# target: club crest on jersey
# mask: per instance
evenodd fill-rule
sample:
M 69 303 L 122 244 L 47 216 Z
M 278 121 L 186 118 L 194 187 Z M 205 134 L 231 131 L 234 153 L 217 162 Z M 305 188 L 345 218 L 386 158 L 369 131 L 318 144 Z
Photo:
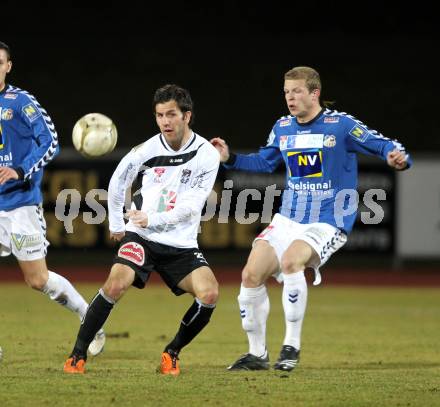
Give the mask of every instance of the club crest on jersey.
M 279 124 L 280 127 L 285 127 L 291 125 L 291 119 L 289 118 L 290 119 L 285 119 L 280 121 Z
M 180 181 L 181 183 L 186 184 L 188 182 L 191 175 L 191 170 L 187 169 L 183 169 Z
M 158 167 L 154 169 L 155 176 L 153 182 L 156 183 L 161 183 L 161 176 L 165 173 L 166 169 L 164 168 Z
M 323 143 L 325 147 L 329 147 L 330 148 L 335 146 L 336 144 L 336 137 L 333 135 L 326 135 L 324 138 L 324 143 Z
M 120 247 L 117 256 L 129 261 L 139 266 L 144 265 L 145 259 L 145 255 L 144 248 L 139 244 L 135 242 L 129 242 L 124 244 Z
M 322 166 L 322 149 L 316 149 L 303 152 L 288 152 L 287 154 L 289 173 L 290 178 L 299 178 L 304 177 L 308 178 L 315 177 L 323 177 Z
M 11 109 L 4 109 L 6 110 L 1 110 L 1 119 L 5 121 L 7 120 L 11 120 L 13 117 L 13 110 Z
M 29 103 L 22 108 L 23 113 L 26 115 L 30 122 L 32 122 L 41 116 L 41 112 L 37 109 L 35 105 L 31 103 Z
M 324 123 L 338 123 L 339 121 L 339 117 L 325 117 L 324 119 Z
M 4 97 L 5 99 L 9 99 L 13 100 L 17 98 L 18 95 L 14 93 L 6 93 Z
M 368 131 L 363 127 L 359 125 L 355 125 L 350 131 L 349 134 L 356 139 L 362 143 L 366 141 L 368 137 Z

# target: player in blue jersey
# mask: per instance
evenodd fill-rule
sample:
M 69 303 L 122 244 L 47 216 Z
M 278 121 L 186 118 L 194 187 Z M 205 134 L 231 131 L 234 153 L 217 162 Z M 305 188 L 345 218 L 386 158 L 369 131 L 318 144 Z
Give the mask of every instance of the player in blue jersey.
M 286 185 L 279 214 L 275 215 L 270 225 L 256 238 L 251 252 L 242 273 L 242 283 L 238 299 L 243 328 L 247 334 L 249 342 L 249 352 L 241 357 L 227 369 L 234 370 L 269 370 L 269 359 L 266 347 L 266 323 L 269 311 L 269 300 L 265 285 L 266 280 L 272 275 L 283 282 L 282 300 L 285 316 L 286 332 L 280 355 L 274 366 L 275 370 L 290 371 L 295 368 L 299 359 L 301 330 L 307 304 L 307 286 L 304 274 L 305 267 L 315 268 L 315 285 L 320 283 L 319 268 L 339 249 L 344 245 L 355 221 L 357 208 L 357 153 L 374 155 L 386 161 L 390 167 L 400 171 L 411 166 L 411 160 L 400 143 L 386 138 L 350 115 L 323 108 L 320 103 L 321 83 L 318 72 L 309 67 L 296 67 L 285 73 L 284 92 L 290 115 L 283 117 L 275 123 L 265 146 L 258 153 L 246 155 L 229 153 L 228 145 L 220 137 L 210 140 L 221 154 L 221 160 L 227 168 L 257 172 L 272 172 L 283 162 L 286 168 Z
M 77 292 L 70 282 L 60 275 L 48 270 L 45 259 L 49 243 L 46 239 L 46 224 L 43 215 L 41 185 L 43 169 L 59 152 L 58 138 L 54 125 L 47 113 L 32 95 L 25 91 L 5 83 L 6 75 L 11 71 L 12 65 L 9 46 L 0 41 L 0 256 L 7 256 L 12 253 L 17 259 L 25 280 L 29 286 L 46 294 L 53 300 L 78 314 L 80 320 L 85 315 L 88 305 L 81 295 Z M 102 351 L 106 339 L 102 330 L 88 349 L 95 355 Z

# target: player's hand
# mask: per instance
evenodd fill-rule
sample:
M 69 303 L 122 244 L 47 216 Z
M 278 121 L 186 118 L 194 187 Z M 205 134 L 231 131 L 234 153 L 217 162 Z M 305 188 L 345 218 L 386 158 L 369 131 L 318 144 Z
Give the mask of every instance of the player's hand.
M 148 218 L 147 214 L 139 210 L 127 210 L 126 214 L 127 213 L 128 217 L 136 227 L 147 227 L 148 225 Z
M 19 177 L 16 171 L 13 169 L 9 167 L 0 167 L 0 185 L 1 185 L 12 179 L 15 180 L 19 179 Z
M 220 161 L 222 162 L 226 162 L 229 158 L 230 155 L 228 146 L 224 140 L 218 137 L 217 137 L 210 140 L 210 143 L 217 149 L 220 154 Z
M 396 149 L 388 153 L 387 158 L 387 162 L 389 166 L 396 169 L 397 170 L 402 170 L 406 168 L 407 166 L 406 155 L 402 152 Z
M 122 240 L 122 239 L 125 235 L 125 232 L 117 232 L 119 233 L 110 232 L 110 239 L 118 242 Z

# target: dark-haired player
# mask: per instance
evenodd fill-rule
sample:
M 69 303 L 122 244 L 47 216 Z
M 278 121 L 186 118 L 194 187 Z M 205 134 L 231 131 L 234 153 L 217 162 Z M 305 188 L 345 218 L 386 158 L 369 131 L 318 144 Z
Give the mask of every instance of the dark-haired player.
M 110 181 L 108 199 L 110 231 L 111 237 L 120 243 L 114 263 L 107 280 L 92 301 L 78 334 L 74 348 L 64 367 L 64 371 L 70 373 L 83 373 L 87 355 L 86 350 L 94 336 L 104 323 L 116 303 L 130 286 L 143 288 L 152 272 L 157 272 L 175 295 L 190 293 L 195 300 L 183 317 L 177 335 L 163 350 L 160 371 L 164 374 L 178 375 L 180 371 L 178 357 L 180 352 L 208 323 L 217 301 L 218 285 L 214 275 L 197 244 L 197 236 L 202 209 L 215 181 L 219 164 L 219 154 L 209 142 L 191 130 L 193 107 L 189 92 L 175 85 L 166 85 L 156 91 L 153 101 L 153 110 L 160 133 L 135 148 L 122 159 Z M 131 209 L 127 211 L 129 222 L 125 224 L 123 211 L 126 193 L 133 185 L 136 189 Z

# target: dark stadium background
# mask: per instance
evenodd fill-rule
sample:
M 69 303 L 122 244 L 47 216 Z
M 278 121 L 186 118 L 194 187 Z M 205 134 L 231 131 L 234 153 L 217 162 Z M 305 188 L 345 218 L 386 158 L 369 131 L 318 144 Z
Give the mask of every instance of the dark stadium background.
M 119 130 L 118 147 L 125 151 L 157 132 L 150 104 L 154 90 L 165 83 L 177 83 L 189 89 L 195 102 L 195 131 L 208 138 L 221 135 L 236 150 L 253 150 L 264 143 L 274 121 L 286 112 L 282 89 L 284 73 L 295 65 L 311 65 L 320 72 L 323 85 L 323 100 L 334 102 L 334 109 L 351 113 L 389 138 L 398 138 L 410 152 L 418 154 L 439 153 L 436 94 L 438 69 L 435 59 L 437 47 L 434 12 L 420 4 L 406 7 L 375 2 L 349 6 L 336 2 L 299 4 L 273 1 L 268 5 L 234 1 L 216 2 L 209 5 L 196 2 L 173 4 L 148 3 L 143 7 L 106 1 L 105 6 L 86 6 L 76 2 L 65 2 L 63 7 L 55 8 L 46 1 L 24 6 L 7 0 L 3 5 L 0 39 L 11 46 L 14 66 L 8 80 L 15 85 L 30 90 L 49 112 L 54 121 L 64 149 L 71 146 L 71 129 L 78 118 L 87 113 L 96 111 L 111 116 Z M 57 251 L 53 243 L 50 253 L 53 259 L 78 260 L 77 251 L 87 255 L 81 259 L 97 259 L 97 252 L 87 248 Z M 396 264 L 389 251 L 375 257 L 384 266 Z M 236 250 L 236 261 L 242 263 L 248 250 Z M 341 256 L 339 262 L 352 264 L 352 257 Z M 95 164 L 82 162 L 85 169 Z M 224 262 L 224 253 L 215 257 Z M 62 168 L 69 164 L 54 164 Z
M 374 1 L 356 8 L 335 2 L 301 4 L 272 1 L 268 7 L 255 2 L 229 1 L 201 5 L 197 2 L 149 4 L 143 10 L 116 2 L 107 2 L 101 7 L 48 7 L 43 1 L 20 7 L 22 13 L 14 14 L 17 2 L 5 1 L 3 5 L 0 37 L 12 47 L 14 66 L 9 81 L 32 91 L 49 111 L 56 124 L 63 146 L 70 145 L 71 126 L 78 117 L 91 111 L 101 111 L 114 119 L 120 131 L 119 146 L 130 146 L 140 142 L 157 130 L 150 110 L 153 91 L 164 83 L 175 82 L 189 89 L 195 102 L 196 114 L 195 129 L 207 137 L 219 135 L 231 141 L 233 148 L 252 148 L 263 143 L 275 119 L 286 112 L 282 91 L 283 73 L 295 65 L 311 65 L 321 73 L 323 84 L 323 99 L 334 101 L 336 110 L 349 112 L 389 137 L 398 137 L 411 151 L 440 150 L 440 139 L 437 135 L 436 112 L 437 65 L 434 61 L 438 46 L 435 34 L 435 16 L 422 5 L 409 7 L 387 6 Z

